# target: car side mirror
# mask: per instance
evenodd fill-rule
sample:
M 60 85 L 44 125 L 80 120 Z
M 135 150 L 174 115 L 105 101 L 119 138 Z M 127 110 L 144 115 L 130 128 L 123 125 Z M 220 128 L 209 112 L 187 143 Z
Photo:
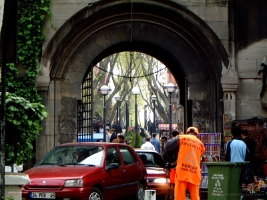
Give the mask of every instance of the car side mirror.
M 119 168 L 119 164 L 117 163 L 112 163 L 108 166 L 107 165 L 105 169 L 107 170 L 110 170 Z

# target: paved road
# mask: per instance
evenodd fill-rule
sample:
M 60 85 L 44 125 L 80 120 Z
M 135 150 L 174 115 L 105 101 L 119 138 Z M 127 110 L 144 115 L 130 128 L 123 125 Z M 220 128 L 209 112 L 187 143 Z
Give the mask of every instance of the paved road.
M 201 192 L 200 196 L 200 200 L 207 200 L 208 199 L 207 196 L 207 192 L 205 191 L 206 192 Z M 191 199 L 187 196 L 186 200 L 190 200 Z

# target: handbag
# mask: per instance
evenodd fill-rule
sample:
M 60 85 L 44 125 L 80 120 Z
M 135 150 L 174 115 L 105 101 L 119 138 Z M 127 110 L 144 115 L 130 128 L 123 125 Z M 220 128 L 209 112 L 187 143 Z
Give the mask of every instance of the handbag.
M 247 184 L 254 183 L 254 175 L 251 164 L 249 163 L 247 164 L 245 164 L 242 169 L 241 176 L 241 183 Z

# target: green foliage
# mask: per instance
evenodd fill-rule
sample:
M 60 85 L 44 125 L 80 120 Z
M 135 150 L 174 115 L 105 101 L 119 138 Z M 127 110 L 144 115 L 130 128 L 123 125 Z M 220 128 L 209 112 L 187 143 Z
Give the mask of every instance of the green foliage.
M 30 77 L 27 75 L 23 77 L 20 77 L 18 76 L 19 72 L 16 66 L 12 63 L 13 64 L 8 64 L 7 75 L 7 90 L 8 92 L 16 94 L 18 96 L 20 96 L 28 100 L 28 101 L 38 103 L 36 102 L 41 102 L 42 98 L 41 97 L 37 92 L 37 88 L 35 82 L 35 78 L 37 77 Z
M 34 157 L 34 154 L 32 142 L 35 140 L 39 133 L 43 128 L 42 124 L 42 120 L 48 116 L 48 114 L 44 106 L 40 103 L 31 103 L 23 98 L 17 96 L 13 94 L 7 93 L 6 104 L 6 109 L 7 107 L 6 114 L 6 163 L 10 164 L 14 163 L 19 164 L 23 163 L 30 159 Z
M 130 146 L 133 146 L 131 147 L 136 148 L 136 134 L 134 131 L 129 131 L 128 130 L 127 135 L 125 139 L 130 142 Z M 140 134 L 140 133 L 139 131 L 137 135 L 138 141 L 138 146 L 137 148 L 140 148 L 142 144 L 143 139 Z
M 13 63 L 8 64 L 7 73 L 7 84 L 6 88 L 7 94 L 6 107 L 7 105 L 6 118 L 6 163 L 9 164 L 13 163 L 20 164 L 34 157 L 33 145 L 32 144 L 42 129 L 42 121 L 47 115 L 46 109 L 41 103 L 42 98 L 37 92 L 35 80 L 39 72 L 39 61 L 42 51 L 42 47 L 45 37 L 43 33 L 43 26 L 47 17 L 51 18 L 51 13 L 49 9 L 51 0 L 20 0 L 18 7 L 18 41 L 17 52 L 19 61 L 17 65 Z M 20 70 L 18 70 L 18 66 L 22 66 Z
M 10 196 L 11 197 L 5 197 L 4 200 L 14 200 L 14 197 Z
M 134 132 L 132 131 L 127 131 L 127 133 L 125 135 L 125 140 L 131 143 L 133 136 Z
M 43 25 L 45 21 L 46 16 L 51 17 L 51 13 L 49 9 L 50 3 L 51 0 L 19 0 L 18 11 L 18 56 L 19 62 L 24 70 L 25 70 L 25 74 L 22 73 L 20 74 L 15 64 L 9 64 L 9 67 L 7 71 L 7 91 L 13 93 L 26 99 L 32 102 L 41 102 L 41 97 L 37 93 L 37 89 L 35 84 L 35 80 L 39 72 L 39 68 L 38 64 L 42 51 L 42 45 L 44 41 L 45 37 L 43 33 Z
M 18 56 L 23 66 L 28 68 L 27 76 L 31 77 L 35 79 L 38 73 L 38 61 L 42 51 L 42 44 L 44 41 L 45 37 L 43 33 L 43 25 L 47 16 L 51 18 L 51 13 L 49 9 L 50 4 L 51 0 L 20 0 L 18 7 L 19 8 L 18 13 L 18 19 L 19 17 L 18 26 Z

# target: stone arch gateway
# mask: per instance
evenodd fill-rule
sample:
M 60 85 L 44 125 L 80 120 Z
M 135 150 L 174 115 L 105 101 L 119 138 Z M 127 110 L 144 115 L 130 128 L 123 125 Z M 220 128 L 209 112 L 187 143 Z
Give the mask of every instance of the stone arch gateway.
M 43 101 L 49 111 L 50 115 L 45 124 L 45 128 L 37 140 L 37 149 L 41 149 L 37 154 L 37 161 L 54 146 L 63 142 L 73 142 L 76 138 L 76 116 L 77 100 L 81 99 L 81 86 L 83 79 L 90 67 L 105 57 L 114 53 L 124 51 L 139 51 L 151 55 L 165 64 L 172 73 L 180 87 L 181 103 L 186 108 L 187 100 L 192 100 L 192 109 L 193 125 L 198 126 L 202 132 L 222 132 L 222 121 L 223 105 L 220 100 L 223 95 L 221 83 L 221 76 L 222 66 L 228 66 L 228 56 L 220 40 L 208 25 L 196 15 L 184 7 L 171 1 L 153 0 L 111 0 L 107 1 L 99 1 L 82 9 L 65 22 L 50 40 L 43 54 L 41 64 L 42 73 L 36 80 L 44 100 Z

